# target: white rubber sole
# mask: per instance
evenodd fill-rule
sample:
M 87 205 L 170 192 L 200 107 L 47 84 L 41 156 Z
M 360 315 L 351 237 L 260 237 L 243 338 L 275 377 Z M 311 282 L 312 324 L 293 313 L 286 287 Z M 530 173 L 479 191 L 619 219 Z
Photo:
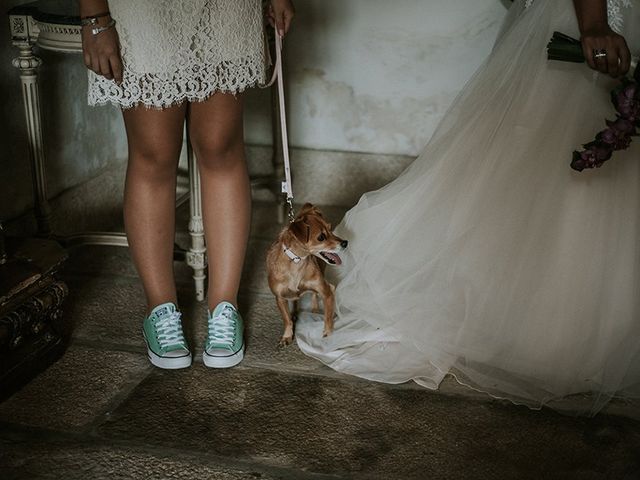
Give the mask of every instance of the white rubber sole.
M 222 356 L 214 356 L 208 355 L 205 350 L 202 356 L 203 362 L 206 367 L 213 368 L 229 368 L 239 364 L 243 360 L 244 356 L 244 344 L 241 349 L 237 352 L 228 356 L 220 357 Z
M 155 366 L 159 368 L 166 369 L 178 369 L 190 367 L 192 362 L 192 357 L 191 352 L 187 355 L 179 357 L 161 357 L 159 356 L 149 349 L 147 351 L 150 362 Z

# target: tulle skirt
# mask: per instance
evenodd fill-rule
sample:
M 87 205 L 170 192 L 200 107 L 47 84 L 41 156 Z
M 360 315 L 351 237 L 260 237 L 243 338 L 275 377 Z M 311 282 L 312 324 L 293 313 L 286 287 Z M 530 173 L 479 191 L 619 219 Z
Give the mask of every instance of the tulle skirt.
M 365 194 L 337 228 L 338 234 L 350 241 L 345 265 L 333 269 L 337 286 L 337 317 L 335 333 L 323 339 L 321 317 L 303 311 L 295 328 L 300 349 L 339 371 L 382 382 L 398 383 L 410 380 L 435 390 L 448 372 L 461 382 L 486 393 L 537 408 L 571 394 L 588 393 L 588 403 L 579 403 L 579 413 L 597 413 L 613 395 L 640 397 L 640 138 L 599 169 L 578 173 L 570 169 L 571 153 L 605 127 L 604 119 L 616 117 L 608 94 L 617 81 L 595 73 L 583 65 L 547 61 L 545 47 L 555 29 L 579 38 L 572 0 L 537 0 L 528 10 L 520 3 L 491 55 L 467 85 L 420 156 L 399 178 L 380 190 Z M 628 20 L 625 33 L 634 53 L 638 52 L 637 23 Z

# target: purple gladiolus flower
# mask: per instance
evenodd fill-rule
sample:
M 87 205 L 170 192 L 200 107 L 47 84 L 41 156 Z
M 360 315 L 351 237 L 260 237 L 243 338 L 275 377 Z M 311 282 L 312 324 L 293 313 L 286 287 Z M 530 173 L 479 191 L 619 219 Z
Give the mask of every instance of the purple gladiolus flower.
M 640 120 L 640 98 L 636 82 L 625 82 L 622 86 L 612 92 L 612 101 L 620 116 L 630 121 L 635 123 Z
M 570 165 L 572 169 L 580 172 L 586 168 L 590 168 L 589 163 L 590 159 L 586 156 L 584 150 L 583 152 L 573 151 L 573 157 L 572 161 Z
M 611 92 L 611 98 L 614 105 L 619 114 L 615 121 L 606 120 L 608 128 L 598 133 L 594 141 L 584 145 L 584 151 L 574 151 L 571 166 L 575 170 L 581 171 L 586 168 L 598 168 L 611 157 L 614 151 L 627 149 L 630 145 L 633 137 L 637 135 L 636 127 L 640 127 L 640 91 L 637 82 L 626 79 L 621 86 Z
M 603 142 L 595 141 L 585 145 L 584 144 L 585 150 L 581 151 L 574 151 L 571 166 L 574 170 L 581 171 L 586 168 L 598 168 L 613 155 L 613 146 Z
M 614 150 L 620 150 L 628 148 L 631 142 L 631 136 L 636 135 L 636 126 L 631 122 L 623 118 L 619 118 L 614 121 L 606 121 L 609 128 L 601 132 L 596 136 L 596 140 L 611 145 Z
M 614 121 L 607 121 L 607 125 L 613 129 L 620 134 L 629 135 L 636 135 L 636 127 L 633 122 L 626 118 L 619 117 Z
M 613 129 L 608 129 L 600 133 L 599 139 L 605 143 L 611 145 L 613 149 L 617 150 L 621 150 L 625 149 L 629 147 L 631 143 L 631 137 L 627 135 L 622 135 L 616 134 Z

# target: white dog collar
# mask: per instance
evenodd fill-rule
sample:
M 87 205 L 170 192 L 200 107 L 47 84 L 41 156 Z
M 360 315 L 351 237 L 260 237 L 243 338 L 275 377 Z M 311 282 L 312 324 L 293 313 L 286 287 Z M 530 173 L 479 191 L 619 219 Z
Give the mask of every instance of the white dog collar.
M 303 259 L 297 255 L 289 248 L 283 245 L 283 250 L 286 255 L 295 263 L 298 263 Z

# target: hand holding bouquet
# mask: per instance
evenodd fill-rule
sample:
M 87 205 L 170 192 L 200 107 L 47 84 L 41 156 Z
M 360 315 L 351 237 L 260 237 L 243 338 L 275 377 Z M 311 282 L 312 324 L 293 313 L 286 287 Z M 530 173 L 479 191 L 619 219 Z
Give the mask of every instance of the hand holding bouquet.
M 635 69 L 634 78 L 623 77 L 620 85 L 611 92 L 611 99 L 617 113 L 616 120 L 606 120 L 607 128 L 597 133 L 594 140 L 583 145 L 584 149 L 580 151 L 574 151 L 571 167 L 578 171 L 588 168 L 600 167 L 606 161 L 610 159 L 614 151 L 628 148 L 632 137 L 638 134 L 637 130 L 640 126 L 640 88 L 638 88 L 640 72 L 637 67 L 637 62 L 631 61 L 631 67 Z M 558 32 L 554 32 L 553 38 L 548 45 L 548 58 L 554 60 L 576 62 L 580 63 L 585 61 L 582 43 L 577 40 Z

